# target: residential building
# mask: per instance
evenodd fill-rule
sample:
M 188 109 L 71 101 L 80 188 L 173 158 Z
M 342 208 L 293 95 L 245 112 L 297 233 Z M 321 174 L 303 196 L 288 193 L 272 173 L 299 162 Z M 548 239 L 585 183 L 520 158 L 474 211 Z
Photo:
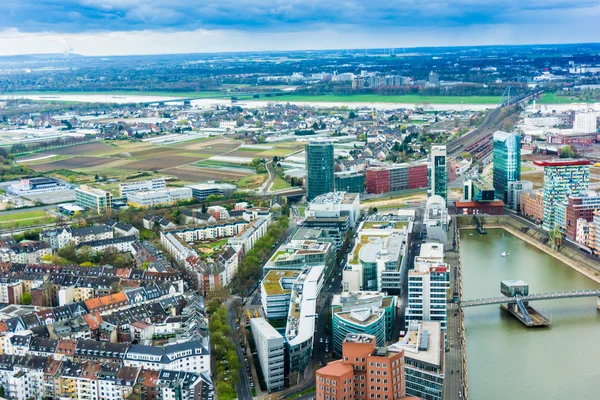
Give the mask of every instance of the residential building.
M 332 317 L 332 336 L 333 344 L 332 349 L 333 353 L 341 356 L 343 343 L 348 334 L 368 334 L 376 336 L 378 346 L 384 346 L 386 341 L 391 340 L 395 324 L 396 316 L 397 298 L 381 292 L 356 291 L 358 292 L 344 292 L 334 295 L 331 303 Z
M 285 341 L 282 335 L 263 318 L 251 318 L 250 323 L 251 329 L 259 361 L 267 389 L 269 393 L 283 389 L 285 374 Z
M 430 186 L 429 195 L 438 195 L 447 201 L 447 186 L 448 182 L 447 161 L 447 155 L 446 146 L 436 145 L 431 147 L 429 171 L 429 182 Z
M 121 183 L 119 185 L 119 193 L 120 197 L 128 198 L 129 195 L 142 191 L 154 191 L 166 188 L 166 183 L 165 179 L 161 177 L 162 178 L 154 178 L 149 180 L 145 180 L 133 182 Z
M 363 193 L 365 186 L 365 177 L 362 173 L 358 172 L 348 171 L 343 172 L 338 172 L 334 174 L 335 184 L 335 190 L 339 192 L 356 193 Z
M 573 125 L 573 132 L 576 133 L 582 134 L 597 133 L 597 115 L 595 111 L 585 111 L 583 112 L 576 112 Z
M 149 191 L 138 191 L 134 193 L 130 193 L 127 198 L 128 205 L 139 208 L 144 208 L 160 206 L 173 205 L 180 201 L 189 201 L 192 197 L 192 189 L 188 187 L 175 188 L 167 188 Z
M 544 204 L 544 196 L 542 190 L 535 190 L 537 191 L 532 191 L 521 193 L 520 198 L 520 213 L 525 216 L 537 222 L 541 222 L 543 220 Z
M 105 251 L 110 248 L 118 251 L 119 252 L 133 252 L 133 244 L 137 242 L 138 238 L 134 236 L 123 236 L 119 237 L 96 240 L 88 242 L 84 242 L 77 245 L 76 248 L 80 249 L 84 247 L 89 248 L 96 253 Z
M 411 322 L 405 336 L 398 342 L 388 347 L 389 352 L 404 352 L 405 368 L 405 380 L 406 394 L 425 400 L 442 400 L 444 380 L 444 335 L 439 322 L 424 321 L 422 322 Z
M 534 161 L 534 164 L 539 166 L 544 167 L 544 182 L 543 195 L 544 199 L 543 212 L 543 228 L 547 230 L 554 229 L 555 226 L 564 226 L 564 216 L 556 212 L 560 208 L 556 206 L 564 201 L 570 194 L 576 194 L 586 190 L 589 186 L 590 170 L 590 161 L 579 159 L 557 159 L 559 160 Z
M 414 189 L 427 188 L 429 183 L 428 178 L 428 163 L 412 163 L 410 164 L 395 164 L 384 166 L 371 166 L 366 169 L 366 188 L 368 193 L 379 194 Z
M 168 344 L 161 347 L 130 344 L 123 361 L 125 366 L 132 366 L 155 370 L 167 369 L 177 371 L 200 373 L 206 372 L 210 374 L 210 354 L 207 348 L 199 340 L 191 340 L 175 344 Z
M 311 140 L 306 146 L 305 150 L 306 154 L 307 192 L 307 200 L 311 201 L 317 196 L 334 191 L 334 150 L 332 142 L 320 140 Z
M 184 186 L 192 190 L 192 196 L 203 202 L 208 196 L 213 195 L 230 195 L 236 189 L 236 185 L 225 183 L 216 183 L 213 181 L 209 181 L 205 183 L 194 184 Z
M 415 258 L 415 263 L 414 270 L 408 271 L 408 305 L 406 308 L 406 314 L 405 327 L 407 328 L 411 321 L 439 321 L 441 325 L 442 331 L 446 331 L 447 311 L 447 296 L 450 285 L 450 267 L 439 259 L 441 253 L 443 258 L 443 245 L 436 243 L 426 243 L 422 245 L 419 256 Z
M 321 400 L 346 398 L 363 400 L 372 399 L 403 399 L 405 395 L 405 372 L 404 351 L 392 352 L 386 348 L 377 346 L 377 338 L 372 335 L 360 334 L 348 334 L 343 343 L 343 359 L 331 362 L 316 372 L 316 399 Z
M 104 214 L 110 211 L 112 207 L 113 197 L 110 192 L 90 187 L 86 185 L 82 185 L 75 190 L 76 202 L 78 206 L 93 210 L 99 214 Z
M 533 190 L 533 183 L 530 181 L 519 180 L 515 181 L 508 182 L 507 203 L 507 207 L 515 211 L 520 211 L 521 194 L 525 192 L 529 192 Z
M 493 136 L 493 184 L 496 194 L 505 204 L 508 202 L 509 182 L 520 180 L 520 138 L 518 134 L 496 131 Z
M 242 254 L 245 254 L 253 248 L 256 242 L 266 234 L 269 225 L 271 221 L 271 218 L 265 218 L 261 217 L 253 220 L 234 236 L 228 240 L 228 244 L 237 250 L 241 250 Z

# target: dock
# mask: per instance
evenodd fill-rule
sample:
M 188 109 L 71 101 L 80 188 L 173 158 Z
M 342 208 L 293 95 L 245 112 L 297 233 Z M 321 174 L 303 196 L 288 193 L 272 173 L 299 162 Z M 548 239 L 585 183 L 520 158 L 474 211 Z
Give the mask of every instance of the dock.
M 532 307 L 528 305 L 519 306 L 517 303 L 509 303 L 507 304 L 501 304 L 501 308 L 506 311 L 510 313 L 518 319 L 524 324 L 528 327 L 546 327 L 551 325 L 551 321 Z

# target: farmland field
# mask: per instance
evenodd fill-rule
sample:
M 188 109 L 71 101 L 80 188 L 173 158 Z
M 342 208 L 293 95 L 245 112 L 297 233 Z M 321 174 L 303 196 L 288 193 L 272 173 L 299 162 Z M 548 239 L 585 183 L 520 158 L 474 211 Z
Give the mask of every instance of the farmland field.
M 186 157 L 173 154 L 174 155 L 165 155 L 136 161 L 123 165 L 122 168 L 128 169 L 148 171 L 155 171 L 183 165 L 198 161 L 202 157 Z
M 174 176 L 183 181 L 196 182 L 200 182 L 210 180 L 220 181 L 241 179 L 251 174 L 243 170 L 238 171 L 215 168 L 199 168 L 191 166 L 181 166 L 179 167 L 171 168 L 160 171 L 165 174 Z
M 592 103 L 596 100 L 582 100 L 577 97 L 573 96 L 560 96 L 553 93 L 544 93 L 541 97 L 537 102 L 539 104 L 559 104 L 582 103 Z
M 113 160 L 107 158 L 76 156 L 71 158 L 49 163 L 38 164 L 34 166 L 34 170 L 41 172 L 47 172 L 52 170 L 65 169 L 73 170 L 74 169 L 93 167 L 108 163 Z

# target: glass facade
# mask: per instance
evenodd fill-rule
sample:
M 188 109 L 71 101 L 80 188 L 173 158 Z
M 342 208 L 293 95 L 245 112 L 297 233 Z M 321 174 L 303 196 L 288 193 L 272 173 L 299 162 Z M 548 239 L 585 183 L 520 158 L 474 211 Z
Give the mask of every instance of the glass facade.
M 306 145 L 306 161 L 307 183 L 307 200 L 311 201 L 317 196 L 334 191 L 334 151 L 332 142 L 319 142 L 315 141 Z
M 335 191 L 342 191 L 350 193 L 364 193 L 365 178 L 363 174 L 357 173 L 336 173 L 335 176 Z
M 561 164 L 557 162 L 553 165 L 544 165 L 543 225 L 543 228 L 549 230 L 554 229 L 555 224 L 564 228 L 564 223 L 565 217 L 564 210 L 567 197 L 571 194 L 577 194 L 587 189 L 589 185 L 590 169 L 590 165 L 578 165 L 567 162 Z
M 431 195 L 439 195 L 447 201 L 447 186 L 448 180 L 446 146 L 433 146 L 431 153 L 430 181 L 431 187 Z
M 497 196 L 507 204 L 508 202 L 508 196 L 509 182 L 520 181 L 520 137 L 516 134 L 501 132 L 494 133 L 493 148 L 493 185 Z

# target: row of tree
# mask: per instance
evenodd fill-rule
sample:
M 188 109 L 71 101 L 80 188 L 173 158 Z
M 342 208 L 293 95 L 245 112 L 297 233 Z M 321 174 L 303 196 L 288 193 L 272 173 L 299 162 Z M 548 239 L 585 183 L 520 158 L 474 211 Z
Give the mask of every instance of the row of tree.
M 217 398 L 221 400 L 233 400 L 237 398 L 235 384 L 240 380 L 240 369 L 241 365 L 235 350 L 235 345 L 232 338 L 233 333 L 228 321 L 227 314 L 227 310 L 222 306 L 215 310 L 213 307 L 206 307 L 209 314 L 209 330 L 211 335 L 212 351 L 216 366 L 215 375 L 215 386 Z

